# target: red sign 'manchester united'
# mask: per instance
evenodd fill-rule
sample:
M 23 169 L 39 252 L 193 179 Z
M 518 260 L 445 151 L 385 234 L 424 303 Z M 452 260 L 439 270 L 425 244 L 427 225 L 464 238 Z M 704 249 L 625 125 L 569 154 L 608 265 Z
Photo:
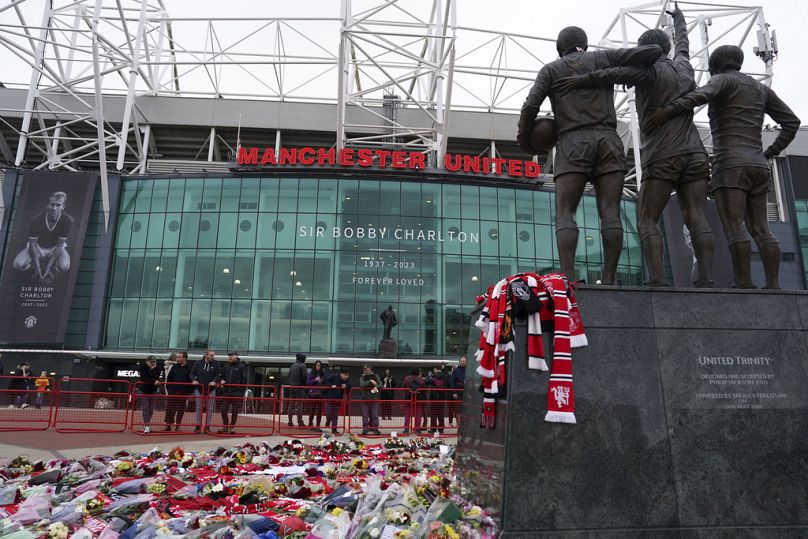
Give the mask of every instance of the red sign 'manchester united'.
M 370 167 L 400 169 L 423 169 L 427 167 L 425 154 L 420 152 L 362 148 L 345 148 L 338 150 L 334 148 L 281 148 L 277 153 L 273 147 L 261 150 L 257 147 L 240 148 L 237 153 L 237 166 L 311 166 Z M 516 177 L 537 178 L 540 174 L 540 167 L 538 163 L 531 161 L 453 154 L 446 154 L 444 161 L 444 168 L 450 172 L 457 172 L 502 175 Z

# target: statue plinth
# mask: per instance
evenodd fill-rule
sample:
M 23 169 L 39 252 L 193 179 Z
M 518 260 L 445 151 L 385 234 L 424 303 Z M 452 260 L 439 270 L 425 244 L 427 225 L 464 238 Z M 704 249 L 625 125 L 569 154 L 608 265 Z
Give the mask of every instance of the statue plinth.
M 391 338 L 385 337 L 379 344 L 378 353 L 378 357 L 383 359 L 386 358 L 395 358 L 397 350 L 397 346 L 396 341 Z

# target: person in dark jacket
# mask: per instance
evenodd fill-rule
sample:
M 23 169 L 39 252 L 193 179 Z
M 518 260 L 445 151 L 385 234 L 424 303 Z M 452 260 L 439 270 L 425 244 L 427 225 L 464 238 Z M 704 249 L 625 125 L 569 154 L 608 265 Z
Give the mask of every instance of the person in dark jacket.
M 424 406 L 418 400 L 417 390 L 423 386 L 424 378 L 419 369 L 414 368 L 409 375 L 404 378 L 402 386 L 406 389 L 411 401 L 411 405 L 406 408 L 405 415 L 405 427 L 403 434 L 409 434 L 411 426 L 416 431 L 414 432 L 419 433 L 426 428 L 426 418 Z M 412 406 L 415 406 L 416 410 L 415 426 L 411 424 L 412 420 Z
M 158 364 L 155 356 L 151 355 L 146 358 L 145 364 L 141 365 L 139 371 L 139 382 L 138 387 L 141 393 L 140 398 L 143 421 L 143 431 L 146 435 L 151 432 L 150 422 L 153 415 L 154 409 L 155 394 L 157 390 L 157 384 L 163 376 L 163 367 Z
M 195 362 L 191 370 L 191 377 L 192 383 L 196 386 L 194 390 L 196 414 L 195 418 L 196 424 L 195 432 L 199 432 L 204 427 L 206 431 L 211 418 L 215 412 L 215 406 L 216 386 L 221 379 L 221 368 L 218 362 L 215 361 L 215 351 L 210 349 L 206 351 L 202 360 Z M 203 407 L 208 409 L 203 426 L 202 415 Z
M 436 432 L 443 434 L 446 398 L 449 381 L 448 376 L 443 369 L 443 366 L 437 365 L 427 378 L 424 385 L 433 389 L 429 390 L 429 397 L 430 432 Z
M 30 363 L 23 361 L 18 367 L 16 377 L 12 378 L 8 388 L 15 396 L 14 403 L 9 407 L 28 408 L 28 397 L 33 388 L 34 379 L 31 375 Z
M 310 387 L 308 391 L 308 397 L 313 400 L 308 403 L 310 412 L 309 413 L 308 425 L 312 430 L 319 431 L 322 415 L 322 403 L 317 400 L 322 398 L 322 391 L 321 387 L 325 382 L 325 373 L 321 361 L 317 360 L 308 374 L 306 385 Z
M 307 375 L 307 370 L 305 365 L 306 355 L 302 353 L 296 353 L 296 362 L 291 365 L 288 375 L 288 385 L 293 387 L 288 390 L 288 398 L 290 399 L 287 410 L 288 416 L 288 426 L 293 426 L 293 416 L 297 415 L 297 427 L 304 427 L 303 414 L 303 400 L 306 396 L 305 389 L 301 388 L 306 385 Z
M 396 381 L 389 369 L 385 369 L 385 375 L 382 381 L 382 388 L 381 397 L 382 401 L 381 406 L 382 419 L 392 420 L 392 415 L 393 402 L 395 399 L 395 392 L 394 390 L 397 386 Z
M 219 429 L 218 433 L 228 433 L 233 434 L 235 431 L 235 426 L 238 416 L 238 410 L 243 402 L 243 398 L 248 380 L 247 366 L 241 362 L 239 356 L 234 352 L 228 353 L 228 361 L 222 368 L 222 379 L 219 385 L 222 401 L 221 415 L 223 423 L 223 427 Z M 230 413 L 230 418 L 228 422 L 228 410 Z
M 452 400 L 455 401 L 450 405 L 453 409 L 454 415 L 459 427 L 460 411 L 460 401 L 462 401 L 462 392 L 464 388 L 467 360 L 466 356 L 461 356 L 459 360 L 459 364 L 452 370 L 449 383 L 449 387 L 455 390 L 451 395 Z
M 169 359 L 174 361 L 165 378 L 167 398 L 165 418 L 164 422 L 166 423 L 165 431 L 170 431 L 174 425 L 174 431 L 179 431 L 181 426 L 185 410 L 188 395 L 190 395 L 194 388 L 191 376 L 192 365 L 188 361 L 188 354 L 184 350 L 170 356 Z
M 326 419 L 325 428 L 331 426 L 331 430 L 332 434 L 338 434 L 337 423 L 337 418 L 343 402 L 344 396 L 350 391 L 351 387 L 349 379 L 350 374 L 348 367 L 341 367 L 338 373 L 334 373 L 327 377 L 324 385 L 328 388 L 324 391 Z
M 363 427 L 362 434 L 381 434 L 379 430 L 379 409 L 381 380 L 378 375 L 374 373 L 370 365 L 366 364 L 363 368 L 363 373 L 360 379 L 360 387 L 362 390 L 362 421 Z

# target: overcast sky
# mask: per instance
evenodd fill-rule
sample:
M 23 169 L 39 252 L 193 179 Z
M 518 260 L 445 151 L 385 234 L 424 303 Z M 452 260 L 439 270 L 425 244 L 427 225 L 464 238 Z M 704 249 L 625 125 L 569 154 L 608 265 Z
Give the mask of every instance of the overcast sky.
M 632 7 L 644 2 L 638 1 L 569 0 L 456 0 L 458 25 L 529 35 L 554 38 L 560 29 L 569 25 L 578 25 L 586 30 L 592 43 L 598 43 L 609 25 L 622 7 Z M 806 32 L 804 24 L 808 19 L 808 2 L 801 0 L 722 0 L 722 4 L 750 6 L 762 5 L 766 20 L 777 33 L 780 56 L 774 64 L 773 88 L 793 109 L 804 123 L 808 123 L 808 72 L 804 56 L 808 50 L 802 38 Z M 260 2 L 253 0 L 164 0 L 169 14 L 176 17 L 339 17 L 340 0 L 298 0 L 291 2 L 276 0 Z M 753 55 L 751 48 L 756 42 L 753 31 L 744 50 L 746 57 L 745 70 L 762 72 L 763 63 Z M 26 13 L 29 24 L 38 24 L 44 0 L 26 0 L 22 5 Z M 27 83 L 31 72 L 21 69 L 12 73 L 7 70 L 3 75 L 3 82 Z M 431 3 L 426 0 L 402 0 L 402 5 L 411 9 L 426 9 Z M 377 5 L 379 0 L 353 0 L 355 13 L 370 1 Z M 680 7 L 687 13 L 699 6 L 694 2 L 681 2 Z M 629 29 L 629 39 L 636 40 L 642 28 L 637 26 Z M 719 20 L 709 29 L 713 36 L 722 32 Z M 12 10 L 0 14 L 0 22 L 7 22 Z M 333 46 L 335 51 L 339 34 L 335 34 Z M 67 0 L 54 0 L 57 5 L 64 5 Z M 10 1 L 0 0 L 0 5 Z M 183 36 L 174 35 L 179 41 Z

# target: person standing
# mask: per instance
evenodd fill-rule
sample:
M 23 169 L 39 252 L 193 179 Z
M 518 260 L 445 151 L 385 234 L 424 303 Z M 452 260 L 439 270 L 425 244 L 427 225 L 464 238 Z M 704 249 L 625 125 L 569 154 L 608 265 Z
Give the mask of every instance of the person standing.
M 222 379 L 219 385 L 222 403 L 221 412 L 223 427 L 219 429 L 218 433 L 235 433 L 235 426 L 238 416 L 238 411 L 243 401 L 245 387 L 248 382 L 247 366 L 241 362 L 239 356 L 234 352 L 228 353 L 228 362 L 222 367 Z M 230 413 L 230 417 L 228 421 L 228 410 Z
M 373 371 L 371 366 L 367 364 L 363 366 L 363 373 L 359 383 L 362 390 L 362 423 L 363 427 L 362 434 L 381 434 L 379 430 L 379 408 L 381 380 Z
M 626 49 L 611 49 L 588 51 L 588 36 L 580 27 L 571 26 L 560 30 L 555 46 L 560 57 L 542 67 L 523 105 L 518 123 L 517 141 L 520 148 L 532 155 L 537 152 L 528 146 L 532 127 L 543 102 L 549 96 L 558 137 L 554 161 L 556 241 L 560 260 L 560 270 L 571 280 L 575 279 L 575 256 L 580 232 L 575 217 L 588 180 L 595 188 L 603 248 L 603 284 L 612 285 L 616 283 L 616 272 L 623 241 L 623 228 L 620 213 L 626 167 L 623 143 L 618 135 L 613 87 L 596 88 L 571 92 L 562 97 L 555 92 L 552 84 L 562 78 L 604 68 L 629 65 L 651 66 L 663 52 L 657 44 Z
M 396 381 L 389 369 L 385 369 L 385 376 L 382 381 L 383 387 L 381 395 L 382 403 L 381 402 L 382 419 L 391 420 L 393 403 L 391 402 L 395 400 L 395 392 L 394 390 L 397 386 Z
M 320 425 L 322 417 L 322 405 L 319 401 L 322 397 L 322 389 L 319 388 L 325 383 L 325 376 L 321 360 L 317 360 L 308 374 L 306 385 L 313 388 L 308 390 L 309 398 L 313 400 L 309 403 L 310 411 L 308 421 L 308 426 L 315 431 L 320 431 Z
M 423 384 L 424 380 L 422 375 L 419 369 L 414 368 L 408 376 L 403 379 L 403 386 L 410 397 L 410 403 L 405 412 L 405 427 L 403 434 L 409 434 L 411 426 L 416 433 L 420 433 L 422 429 L 426 428 L 426 419 L 423 406 L 418 400 L 419 395 L 417 391 Z M 411 425 L 413 408 L 415 406 L 415 425 Z
M 163 367 L 158 365 L 156 356 L 151 355 L 146 358 L 145 364 L 141 365 L 139 371 L 139 382 L 138 387 L 141 393 L 140 398 L 143 422 L 143 433 L 147 434 L 151 432 L 150 422 L 153 415 L 154 409 L 155 394 L 157 389 L 157 384 L 163 376 Z
M 194 389 L 191 376 L 192 366 L 188 362 L 188 354 L 184 350 L 170 356 L 174 361 L 165 378 L 167 400 L 165 416 L 165 431 L 170 431 L 173 425 L 175 431 L 179 431 L 184 415 L 188 397 Z M 197 423 L 196 432 L 199 428 Z
M 290 367 L 288 375 L 288 385 L 292 386 L 289 390 L 288 396 L 290 400 L 287 410 L 288 414 L 288 426 L 293 427 L 293 417 L 297 415 L 297 427 L 304 427 L 303 414 L 303 399 L 305 399 L 305 389 L 302 387 L 306 385 L 307 375 L 307 370 L 305 365 L 306 355 L 302 353 L 297 353 L 295 362 Z
M 430 374 L 427 379 L 425 385 L 432 388 L 429 392 L 430 408 L 430 432 L 443 434 L 446 398 L 446 390 L 448 387 L 448 377 L 441 365 L 437 365 Z
M 195 387 L 194 391 L 195 401 L 195 420 L 196 426 L 194 432 L 200 432 L 203 428 L 207 430 L 210 419 L 215 412 L 215 406 L 216 386 L 221 379 L 221 367 L 215 360 L 215 351 L 209 348 L 204 355 L 203 360 L 195 362 L 191 370 L 191 377 L 192 383 Z M 203 408 L 206 408 L 207 414 L 203 423 L 202 416 Z
M 41 371 L 40 377 L 35 380 L 35 386 L 37 391 L 35 408 L 40 409 L 42 408 L 42 406 L 45 394 L 51 390 L 49 389 L 50 383 L 47 371 Z
M 327 388 L 324 393 L 326 418 L 325 427 L 331 427 L 332 434 L 338 434 L 337 424 L 337 420 L 344 397 L 351 388 L 349 377 L 350 375 L 348 367 L 341 367 L 338 373 L 334 373 L 328 376 L 325 381 L 325 385 Z
M 450 378 L 449 387 L 454 390 L 452 393 L 452 398 L 453 402 L 451 406 L 454 408 L 454 415 L 459 427 L 460 409 L 460 404 L 461 404 L 465 380 L 467 360 L 466 356 L 461 356 L 458 364 L 452 371 Z
M 9 385 L 9 389 L 15 396 L 14 403 L 8 407 L 28 408 L 28 396 L 33 386 L 33 381 L 31 375 L 30 365 L 27 361 L 23 361 L 18 367 L 18 371 L 17 376 L 12 379 Z

